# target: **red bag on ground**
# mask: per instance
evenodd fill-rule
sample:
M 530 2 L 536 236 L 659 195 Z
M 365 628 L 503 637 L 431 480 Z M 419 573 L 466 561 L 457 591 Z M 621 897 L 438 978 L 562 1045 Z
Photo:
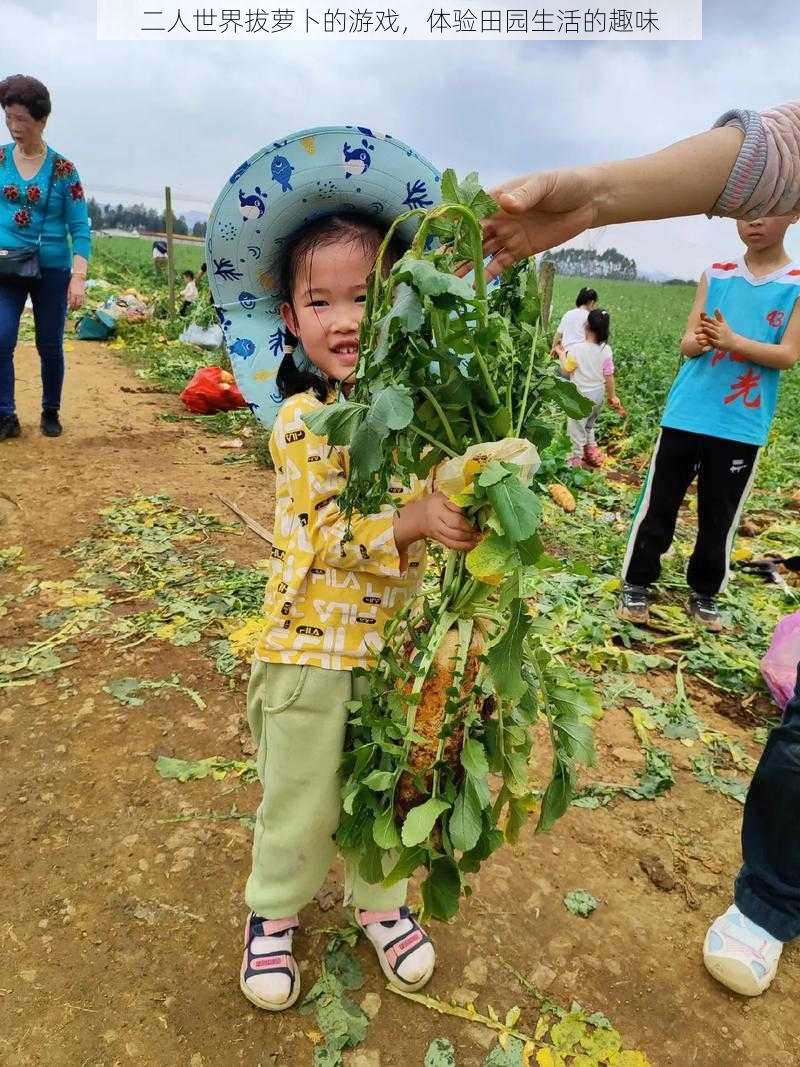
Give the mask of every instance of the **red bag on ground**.
M 247 403 L 236 385 L 232 375 L 216 366 L 208 366 L 198 369 L 180 395 L 182 402 L 193 414 L 212 414 L 217 412 L 245 408 Z

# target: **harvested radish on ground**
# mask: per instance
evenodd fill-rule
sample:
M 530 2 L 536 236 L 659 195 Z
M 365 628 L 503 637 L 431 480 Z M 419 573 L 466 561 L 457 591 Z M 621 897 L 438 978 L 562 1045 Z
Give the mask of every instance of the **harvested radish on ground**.
M 576 502 L 572 493 L 566 486 L 556 483 L 550 485 L 548 490 L 550 496 L 554 502 L 566 512 L 571 513 L 576 510 Z
M 426 913 L 446 920 L 457 912 L 465 878 L 505 841 L 514 841 L 530 813 L 538 809 L 538 828 L 548 829 L 569 804 L 576 762 L 591 763 L 594 757 L 590 721 L 600 708 L 590 685 L 544 651 L 524 602 L 524 576 L 545 554 L 538 533 L 543 487 L 536 482 L 540 453 L 553 437 L 548 414 L 555 408 L 577 419 L 591 406 L 570 383 L 556 376 L 544 330 L 550 298 L 542 305 L 534 261 L 512 267 L 490 294 L 484 279 L 481 220 L 497 208 L 472 174 L 460 185 L 450 170 L 442 178 L 443 203 L 427 211 L 415 209 L 395 222 L 381 247 L 368 287 L 355 384 L 348 396 L 304 418 L 312 430 L 336 446 L 349 446 L 350 474 L 338 501 L 345 514 L 372 513 L 391 501 L 390 480 L 422 479 L 456 503 L 484 536 L 470 553 L 445 552 L 438 573 L 387 627 L 376 667 L 365 673 L 366 693 L 352 705 L 344 767 L 343 811 L 336 837 L 343 852 L 358 856 L 360 873 L 368 881 L 390 884 L 425 866 L 423 897 Z M 543 794 L 528 780 L 533 725 L 546 719 L 553 748 L 553 776 Z M 418 224 L 409 251 L 384 275 L 381 261 L 396 229 Z M 456 267 L 469 260 L 474 268 L 473 282 L 456 275 Z

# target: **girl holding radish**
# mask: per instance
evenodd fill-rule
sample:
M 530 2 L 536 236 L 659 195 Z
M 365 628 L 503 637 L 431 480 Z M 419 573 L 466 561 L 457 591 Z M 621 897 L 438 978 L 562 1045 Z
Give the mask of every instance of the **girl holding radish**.
M 242 167 L 221 195 L 210 223 L 209 257 L 217 272 L 239 273 L 232 258 L 222 259 L 213 247 L 216 233 L 229 234 L 219 221 L 240 189 L 258 182 L 268 211 L 257 221 L 261 247 L 275 249 L 268 274 L 257 275 L 260 286 L 275 285 L 259 322 L 247 312 L 225 307 L 225 287 L 211 279 L 216 303 L 226 315 L 228 337 L 247 328 L 253 348 L 261 379 L 272 378 L 271 400 L 280 399 L 269 444 L 276 471 L 273 571 L 265 595 L 266 624 L 256 647 L 248 693 L 248 719 L 258 750 L 257 765 L 264 792 L 256 819 L 251 870 L 244 894 L 251 913 L 246 921 L 240 987 L 250 1003 L 275 1012 L 292 1006 L 300 992 L 299 972 L 291 947 L 299 913 L 319 889 L 333 860 L 341 803 L 340 771 L 349 703 L 359 696 L 364 680 L 353 671 L 371 666 L 381 646 L 384 626 L 417 588 L 425 569 L 426 538 L 464 553 L 475 547 L 479 533 L 442 493 L 426 493 L 421 483 L 391 486 L 394 503 L 373 514 L 343 516 L 336 502 L 348 473 L 349 449 L 334 447 L 310 430 L 303 417 L 336 401 L 335 386 L 354 380 L 359 357 L 359 332 L 369 276 L 388 223 L 408 209 L 401 196 L 409 189 L 433 189 L 438 178 L 430 165 L 395 140 L 365 139 L 368 168 L 381 149 L 383 158 L 370 187 L 364 182 L 364 212 L 358 211 L 358 187 L 341 164 L 341 143 L 347 127 L 296 135 Z M 436 963 L 433 945 L 406 905 L 407 879 L 386 886 L 364 878 L 357 863 L 347 862 L 345 892 L 389 982 L 406 991 L 419 990 L 429 979 Z M 292 167 L 292 188 L 284 190 L 268 183 L 279 158 Z M 384 220 L 374 221 L 375 183 L 383 180 Z M 411 166 L 424 173 L 413 186 L 403 169 Z M 281 212 L 270 218 L 270 197 L 279 198 Z M 388 269 L 402 251 L 398 243 L 384 265 Z M 317 204 L 307 202 L 320 187 L 326 196 Z M 235 365 L 238 379 L 247 381 L 247 370 Z

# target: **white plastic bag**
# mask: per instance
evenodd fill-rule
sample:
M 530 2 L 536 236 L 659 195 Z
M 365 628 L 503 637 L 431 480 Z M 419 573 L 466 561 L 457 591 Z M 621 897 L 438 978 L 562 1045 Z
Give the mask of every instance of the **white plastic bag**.
M 215 324 L 205 328 L 191 323 L 180 335 L 179 340 L 184 343 L 193 344 L 205 349 L 216 349 L 221 347 L 224 340 L 223 328 Z
M 489 462 L 498 461 L 513 464 L 519 468 L 518 476 L 523 485 L 529 485 L 532 478 L 542 463 L 537 450 L 532 443 L 524 439 L 507 438 L 499 441 L 481 443 L 470 446 L 462 456 L 450 459 L 441 463 L 435 472 L 434 487 L 451 499 L 456 497 L 471 485 L 475 477 Z

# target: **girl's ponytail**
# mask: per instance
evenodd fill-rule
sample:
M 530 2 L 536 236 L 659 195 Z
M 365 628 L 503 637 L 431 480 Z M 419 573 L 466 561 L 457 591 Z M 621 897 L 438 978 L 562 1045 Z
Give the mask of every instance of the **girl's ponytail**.
M 293 352 L 290 348 L 284 355 L 276 375 L 276 383 L 278 391 L 284 400 L 293 395 L 311 390 L 321 402 L 325 402 L 329 394 L 329 387 L 327 382 L 317 374 L 311 371 L 298 368 L 294 359 Z M 293 337 L 289 334 L 289 342 L 294 341 Z
M 608 342 L 611 326 L 609 313 L 606 309 L 594 308 L 589 314 L 587 319 L 586 328 L 594 334 L 598 344 L 602 345 Z

